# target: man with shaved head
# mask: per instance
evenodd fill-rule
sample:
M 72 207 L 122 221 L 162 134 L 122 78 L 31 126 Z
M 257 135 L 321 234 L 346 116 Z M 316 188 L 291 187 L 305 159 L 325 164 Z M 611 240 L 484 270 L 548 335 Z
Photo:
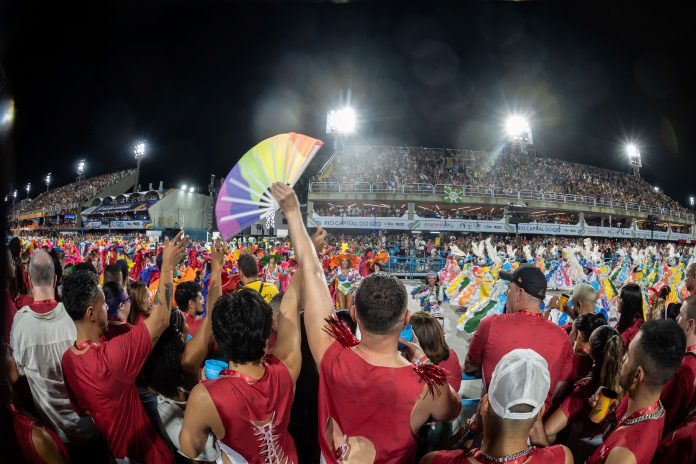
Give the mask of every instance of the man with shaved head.
M 72 408 L 65 385 L 61 365 L 62 355 L 72 344 L 76 336 L 76 327 L 63 305 L 55 300 L 55 288 L 56 278 L 53 258 L 46 252 L 39 249 L 34 252 L 29 263 L 29 276 L 33 290 L 33 302 L 19 309 L 13 321 L 10 338 L 13 355 L 20 374 L 26 376 L 36 406 L 44 423 L 56 431 L 70 453 L 72 462 L 84 462 L 83 458 L 95 458 L 99 448 L 93 449 L 92 445 L 99 436 L 98 432 L 91 419 L 87 417 L 81 418 Z

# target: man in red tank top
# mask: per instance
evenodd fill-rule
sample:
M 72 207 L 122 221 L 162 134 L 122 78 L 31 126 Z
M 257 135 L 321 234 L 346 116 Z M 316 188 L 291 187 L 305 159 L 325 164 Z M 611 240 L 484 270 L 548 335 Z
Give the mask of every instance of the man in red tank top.
M 319 371 L 319 442 L 324 460 L 328 463 L 398 463 L 414 461 L 416 450 L 415 435 L 428 420 L 449 420 L 457 416 L 461 407 L 458 396 L 447 383 L 444 371 L 430 363 L 415 346 L 408 345 L 413 356 L 418 356 L 419 365 L 410 364 L 397 350 L 401 330 L 408 321 L 407 294 L 402 283 L 393 276 L 382 273 L 373 274 L 363 280 L 355 299 L 355 310 L 351 310 L 362 335 L 361 342 L 356 341 L 347 326 L 332 317 L 331 300 L 321 264 L 305 229 L 294 192 L 286 185 L 274 184 L 273 192 L 284 210 L 297 259 L 304 273 L 303 297 L 305 313 L 304 319 L 309 345 Z
M 572 453 L 565 446 L 557 445 L 546 448 L 537 448 L 528 445 L 529 434 L 536 420 L 543 415 L 546 393 L 550 386 L 550 376 L 547 361 L 532 349 L 515 349 L 504 356 L 493 370 L 489 392 L 483 396 L 477 420 L 483 426 L 483 437 L 480 449 L 431 452 L 421 460 L 419 464 L 439 464 L 478 463 L 491 464 L 504 462 L 511 463 L 529 463 L 564 464 L 573 462 Z
M 259 292 L 245 288 L 219 298 L 212 311 L 213 331 L 221 351 L 228 363 L 228 369 L 222 370 L 218 379 L 206 381 L 194 387 L 189 397 L 183 424 L 179 438 L 182 453 L 188 456 L 200 455 L 210 432 L 215 435 L 223 451 L 233 462 L 298 464 L 296 449 L 288 428 L 296 381 L 301 367 L 299 309 L 304 269 L 301 261 L 300 267 L 293 277 L 280 305 L 275 345 L 267 356 L 272 324 L 272 309 Z M 313 247 L 307 234 L 299 235 L 291 228 L 290 235 L 295 248 Z M 281 201 L 287 218 L 295 208 L 299 212 L 296 196 L 294 204 Z
M 604 441 L 587 460 L 587 464 L 597 464 L 650 463 L 662 437 L 665 415 L 665 410 L 660 400 L 660 395 L 664 385 L 677 371 L 684 355 L 686 344 L 684 333 L 673 320 L 652 320 L 645 323 L 631 342 L 623 362 L 619 383 L 627 393 L 616 413 L 617 424 L 605 437 Z M 590 401 L 596 404 L 597 394 Z
M 685 334 L 686 338 L 686 353 L 680 367 L 675 375 L 665 386 L 662 392 L 661 400 L 665 409 L 665 424 L 663 436 L 667 435 L 682 425 L 687 416 L 696 395 L 696 296 L 689 296 L 683 303 L 676 321 Z

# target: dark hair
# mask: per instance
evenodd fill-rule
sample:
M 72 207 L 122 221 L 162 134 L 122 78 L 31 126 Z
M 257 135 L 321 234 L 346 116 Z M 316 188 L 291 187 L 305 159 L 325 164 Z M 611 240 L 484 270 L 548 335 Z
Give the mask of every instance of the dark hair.
M 643 319 L 643 305 L 642 292 L 640 286 L 635 283 L 628 283 L 621 288 L 619 299 L 620 297 L 621 311 L 620 317 L 616 327 L 619 332 L 622 333 L 633 323 L 635 319 Z
M 109 264 L 111 265 L 106 266 L 104 272 L 104 283 L 112 281 L 117 277 L 122 277 L 122 273 L 121 269 L 118 265 L 114 264 Z
M 171 398 L 177 395 L 178 387 L 182 385 L 182 376 L 181 355 L 185 344 L 182 339 L 184 330 L 184 316 L 180 310 L 175 309 L 171 311 L 170 323 L 154 346 L 141 371 L 147 384 L 152 387 L 159 393 Z
M 62 291 L 63 299 L 63 304 L 70 317 L 74 320 L 81 320 L 84 316 L 87 308 L 92 305 L 98 294 L 99 290 L 98 280 L 96 274 L 82 270 L 78 270 L 66 276 L 63 285 Z
M 679 314 L 682 306 L 678 303 L 670 303 L 666 308 L 662 310 L 662 319 L 669 319 L 676 320 Z
M 247 254 L 242 254 L 239 258 L 237 263 L 239 271 L 243 276 L 248 277 L 258 277 L 258 265 L 256 260 L 251 255 Z
M 102 288 L 105 296 L 105 300 L 108 307 L 108 314 L 109 318 L 116 318 L 118 314 L 118 309 L 123 300 L 123 295 L 126 289 L 120 284 L 114 281 L 110 281 L 103 284 Z
M 128 266 L 128 265 L 127 261 L 123 259 L 119 259 L 118 261 L 117 259 L 116 265 L 120 268 L 123 279 L 124 284 L 126 283 L 129 277 Z
M 404 316 L 407 306 L 407 294 L 403 283 L 392 274 L 380 272 L 371 275 L 363 279 L 356 293 L 355 300 L 356 312 L 366 331 L 375 334 L 386 334 L 394 331 L 398 323 Z
M 91 261 L 83 261 L 85 262 L 77 263 L 75 267 L 74 271 L 87 271 L 97 275 L 98 273 Z
M 129 296 L 131 299 L 131 310 L 129 316 L 129 323 L 133 324 L 135 323 L 136 315 L 140 313 L 144 313 L 143 309 L 140 305 L 141 299 L 148 293 L 148 288 L 145 282 L 137 281 L 132 284 L 129 289 Z
M 410 319 L 410 323 L 423 351 L 434 364 L 438 364 L 443 361 L 449 359 L 449 347 L 446 342 L 444 332 L 439 322 L 431 314 L 421 311 L 413 314 Z
M 686 340 L 684 332 L 674 320 L 651 320 L 642 325 L 639 331 L 640 336 L 633 339 L 638 341 L 636 348 L 639 356 L 637 363 L 644 369 L 646 376 L 646 383 L 653 391 L 661 390 L 664 384 L 671 379 L 680 366 L 686 349 Z
M 242 289 L 234 293 L 223 295 L 215 304 L 212 316 L 213 333 L 225 358 L 236 363 L 259 362 L 264 356 L 266 343 L 270 335 L 272 322 L 272 309 L 258 292 L 247 289 Z
M 572 326 L 583 336 L 583 340 L 587 343 L 593 331 L 599 327 L 607 324 L 606 319 L 601 314 L 591 313 L 583 313 L 576 318 Z
M 617 330 L 607 325 L 603 325 L 593 330 L 589 338 L 590 357 L 593 359 L 593 365 L 591 373 L 591 378 L 593 383 L 598 386 L 605 386 L 617 392 L 621 389 L 619 382 L 624 353 L 624 345 Z
M 269 305 L 271 306 L 273 313 L 274 316 L 278 314 L 279 314 L 280 308 L 284 294 L 284 292 L 279 292 L 269 301 Z
M 346 309 L 341 309 L 336 311 L 336 315 L 338 319 L 344 322 L 355 336 L 356 333 L 357 325 L 350 315 L 350 310 Z
M 183 282 L 177 285 L 175 292 L 174 298 L 178 308 L 179 309 L 184 312 L 188 312 L 188 305 L 189 301 L 193 300 L 195 301 L 198 297 L 198 293 L 200 293 L 201 289 L 199 284 L 193 281 L 186 281 L 188 282 Z

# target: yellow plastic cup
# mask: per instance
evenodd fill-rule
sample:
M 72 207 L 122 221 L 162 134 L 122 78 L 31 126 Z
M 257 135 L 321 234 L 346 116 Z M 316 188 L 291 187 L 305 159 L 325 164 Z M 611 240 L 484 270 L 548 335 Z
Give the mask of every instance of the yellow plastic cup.
M 596 405 L 591 412 L 590 416 L 590 420 L 595 423 L 601 423 L 606 417 L 609 410 L 612 405 L 618 402 L 618 394 L 614 391 L 607 388 L 603 388 L 600 394 Z

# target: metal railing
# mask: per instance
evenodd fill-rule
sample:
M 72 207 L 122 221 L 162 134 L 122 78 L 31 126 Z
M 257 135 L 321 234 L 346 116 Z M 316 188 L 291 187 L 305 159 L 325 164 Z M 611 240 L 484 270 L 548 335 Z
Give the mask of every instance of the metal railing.
M 350 193 L 394 193 L 407 195 L 436 194 L 444 194 L 446 187 L 461 189 L 464 197 L 482 197 L 501 198 L 513 200 L 525 200 L 546 201 L 560 203 L 607 207 L 627 211 L 655 214 L 694 221 L 694 214 L 666 208 L 653 207 L 603 198 L 590 197 L 590 196 L 528 190 L 519 190 L 494 187 L 441 184 L 434 185 L 427 183 L 405 184 L 383 183 L 353 182 L 340 183 L 336 182 L 314 182 L 309 184 L 309 192 L 314 193 L 329 193 L 333 192 Z
M 429 272 L 439 272 L 444 266 L 446 261 L 444 258 L 418 257 L 404 257 L 390 256 L 389 261 L 383 263 L 382 270 L 401 277 L 411 278 L 418 277 L 423 277 Z

